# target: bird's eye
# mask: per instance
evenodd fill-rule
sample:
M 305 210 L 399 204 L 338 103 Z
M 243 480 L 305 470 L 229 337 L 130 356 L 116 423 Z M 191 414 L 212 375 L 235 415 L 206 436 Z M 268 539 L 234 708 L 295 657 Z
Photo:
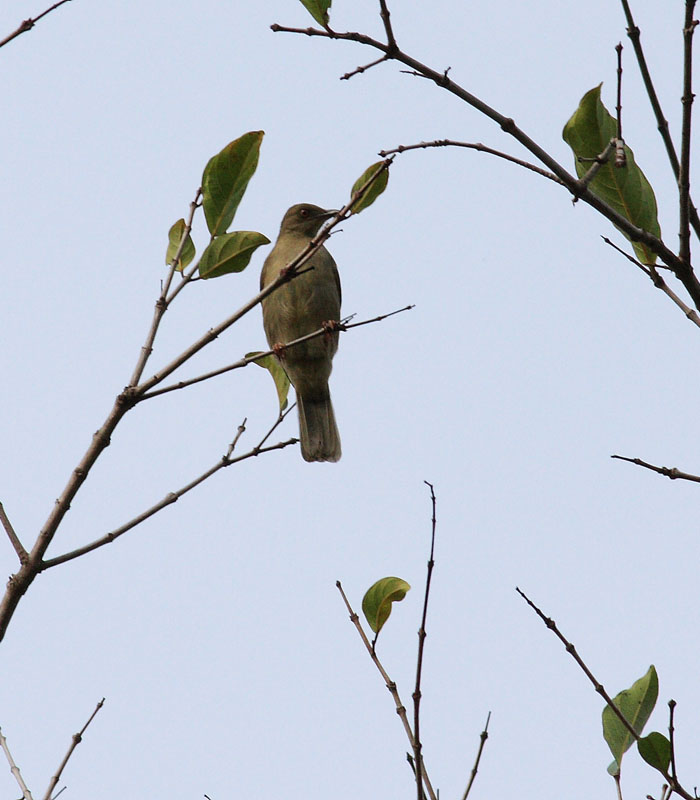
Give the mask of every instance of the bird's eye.
M 309 216 L 309 210 L 305 208 L 301 208 L 303 209 L 300 209 L 299 213 L 301 217 L 306 218 Z

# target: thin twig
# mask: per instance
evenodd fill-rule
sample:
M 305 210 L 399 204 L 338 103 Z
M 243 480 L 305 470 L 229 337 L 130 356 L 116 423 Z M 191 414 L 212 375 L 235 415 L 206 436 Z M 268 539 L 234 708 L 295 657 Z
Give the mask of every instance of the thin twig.
M 488 737 L 488 729 L 491 713 L 490 711 L 489 711 L 484 729 L 480 735 L 480 742 L 474 765 L 472 769 L 469 781 L 461 800 L 467 800 L 476 776 L 486 741 Z
M 190 204 L 190 211 L 180 243 L 171 264 L 177 264 L 181 256 L 187 241 L 187 237 L 191 234 L 193 220 L 196 209 L 202 205 L 202 188 L 200 187 L 197 192 L 194 199 Z M 167 294 L 169 290 L 169 284 L 166 288 L 167 302 L 169 306 L 175 298 L 185 287 L 188 283 L 193 281 L 193 276 L 199 267 L 200 260 L 196 260 L 190 267 L 189 272 L 181 271 L 182 280 L 178 284 L 170 295 Z M 170 281 L 172 281 L 173 272 L 170 275 Z M 212 236 L 210 240 L 214 240 Z
M 0 47 L 5 45 L 18 36 L 32 29 L 37 22 L 52 11 L 69 1 L 70 0 L 59 0 L 43 12 L 38 15 L 38 16 L 24 20 L 15 31 L 10 34 L 0 41 Z
M 379 58 L 368 63 L 357 67 L 353 70 L 340 76 L 340 80 L 348 80 L 357 74 L 361 74 L 373 67 L 388 60 L 388 55 L 384 55 Z
M 233 450 L 245 428 L 244 423 L 238 427 L 236 436 L 228 449 L 227 454 L 220 458 L 215 464 L 200 475 L 178 490 L 167 494 L 163 499 L 126 523 L 94 541 L 88 544 L 58 556 L 42 562 L 40 572 L 79 557 L 108 544 L 114 541 L 125 533 L 134 528 L 166 507 L 172 504 L 220 470 L 224 468 L 267 452 L 278 450 L 297 443 L 298 439 L 294 438 L 269 446 L 264 446 L 264 443 L 285 418 L 293 406 L 280 415 L 275 422 L 257 445 L 247 452 L 237 457 L 232 457 Z
M 2 503 L 0 501 L 0 520 L 17 555 L 21 564 L 24 564 L 28 558 L 28 553 L 19 539 L 5 511 Z
M 421 683 L 424 648 L 426 633 L 426 624 L 428 604 L 431 581 L 434 564 L 434 554 L 436 527 L 436 498 L 433 485 L 427 481 L 423 481 L 430 489 L 432 512 L 432 521 L 430 555 L 427 566 L 426 582 L 421 624 L 418 634 L 418 646 L 415 687 L 413 694 L 414 708 L 414 756 L 416 768 L 416 776 L 418 800 L 423 800 L 424 796 L 422 788 L 422 743 L 420 737 L 420 717 Z
M 148 392 L 141 396 L 141 400 L 146 400 L 170 392 L 181 389 L 246 366 L 251 363 L 256 362 L 268 356 L 275 354 L 276 350 L 268 350 L 252 356 L 247 356 L 233 363 L 190 379 L 183 380 L 175 384 L 170 385 Z M 346 332 L 351 329 L 383 320 L 393 315 L 415 308 L 413 304 L 394 311 L 366 320 L 355 323 L 349 324 L 342 321 L 335 323 L 334 330 Z M 291 348 L 327 333 L 327 328 L 321 328 L 284 345 L 284 349 Z
M 43 799 L 44 800 L 51 800 L 53 791 L 57 784 L 64 769 L 78 744 L 82 741 L 82 737 L 90 724 L 105 702 L 105 698 L 102 698 L 97 704 L 87 721 L 79 732 L 73 735 L 71 743 L 66 754 L 53 777 L 52 777 Z
M 622 55 L 623 47 L 620 41 L 615 49 L 617 53 L 617 91 L 616 120 L 617 126 L 615 148 L 615 158 L 614 163 L 615 167 L 620 168 L 626 166 L 626 158 L 624 142 L 622 134 L 622 77 L 623 73 L 622 64 Z
M 622 55 L 623 47 L 620 41 L 615 48 L 617 55 L 617 91 L 616 118 L 617 130 L 616 135 L 618 139 L 622 139 L 622 105 L 621 101 L 622 93 L 622 76 L 623 72 L 622 67 Z
M 551 630 L 564 645 L 566 650 L 572 657 L 594 687 L 597 693 L 601 695 L 607 705 L 615 714 L 632 737 L 637 743 L 641 737 L 614 702 L 602 685 L 595 677 L 579 655 L 575 647 L 560 631 L 552 617 L 547 617 L 523 591 L 516 587 L 518 593 L 543 621 L 547 628 Z M 670 784 L 676 792 L 687 800 L 698 800 L 680 786 L 677 780 L 666 771 L 659 769 L 659 771 Z
M 676 704 L 675 700 L 671 699 L 668 703 L 669 709 L 669 731 L 670 753 L 670 757 L 671 775 L 673 779 L 677 779 L 677 775 L 675 755 L 675 738 L 674 715 Z
M 652 281 L 655 287 L 663 291 L 683 312 L 686 317 L 697 326 L 700 327 L 700 316 L 695 309 L 688 306 L 668 285 L 659 274 L 656 268 L 652 266 L 646 266 L 616 245 L 615 245 L 608 237 L 602 236 L 603 241 L 609 245 L 642 270 Z
M 552 630 L 555 634 L 565 646 L 567 652 L 569 653 L 591 682 L 596 690 L 615 713 L 628 731 L 636 741 L 640 738 L 632 726 L 613 702 L 603 686 L 594 676 L 578 654 L 574 645 L 565 638 L 558 628 L 555 622 L 552 618 L 546 616 L 523 591 L 516 587 L 518 593 L 536 613 L 545 624 L 548 629 Z
M 680 471 L 676 468 L 659 467 L 642 460 L 643 459 L 627 457 L 619 455 L 611 455 L 611 458 L 628 462 L 645 468 L 667 477 L 672 480 L 680 479 L 695 482 L 700 482 L 700 476 Z
M 446 70 L 440 72 L 429 67 L 401 50 L 398 45 L 394 48 L 385 43 L 359 32 L 351 31 L 342 33 L 328 29 L 300 28 L 279 25 L 275 23 L 270 26 L 273 32 L 283 32 L 330 39 L 356 42 L 374 48 L 405 65 L 417 73 L 453 94 L 499 125 L 503 131 L 513 137 L 559 178 L 575 198 L 579 198 L 594 208 L 628 236 L 632 241 L 644 244 L 666 264 L 682 282 L 697 308 L 700 308 L 700 282 L 690 266 L 676 255 L 663 241 L 648 231 L 638 227 L 594 193 L 571 174 L 518 126 L 513 119 L 502 114 L 449 78 Z
M 471 149 L 490 154 L 506 160 L 532 171 L 561 185 L 564 185 L 563 181 L 554 174 L 535 165 L 515 157 L 509 154 L 496 150 L 481 143 L 471 143 L 458 141 L 447 139 L 441 139 L 428 142 L 422 142 L 410 145 L 400 145 L 391 149 L 379 151 L 379 155 L 383 157 L 396 153 L 401 153 L 412 150 L 441 147 L 459 147 Z
M 33 800 L 31 793 L 24 781 L 19 768 L 14 761 L 7 744 L 7 741 L 0 728 L 0 747 L 4 752 L 10 767 L 11 772 L 23 793 L 22 796 L 22 800 Z
M 641 43 L 640 29 L 635 23 L 628 0 L 621 0 L 622 7 L 627 21 L 627 34 L 631 41 L 645 88 L 657 122 L 657 126 L 666 150 L 675 180 L 678 182 L 680 167 L 678 158 L 674 144 L 670 134 L 668 122 L 663 113 L 646 60 Z M 696 209 L 689 198 L 691 224 L 696 234 L 700 238 L 700 218 Z
M 351 621 L 358 632 L 369 655 L 382 677 L 394 701 L 397 713 L 401 720 L 412 750 L 415 751 L 414 736 L 407 716 L 406 709 L 402 702 L 395 682 L 390 678 L 379 659 L 363 628 L 358 616 L 351 606 L 339 580 L 335 582 L 350 616 Z M 422 763 L 422 775 L 423 783 L 431 800 L 437 800 L 437 796 L 427 774 L 424 763 Z
M 690 188 L 691 123 L 693 98 L 692 87 L 692 50 L 693 34 L 697 23 L 693 18 L 693 14 L 696 0 L 686 0 L 685 6 L 686 10 L 683 34 L 684 48 L 681 150 L 679 181 L 679 239 L 680 243 L 679 254 L 680 260 L 690 266 L 690 227 L 689 222 Z
M 179 260 L 192 227 L 194 215 L 198 206 L 202 191 L 201 186 L 197 191 L 194 199 L 190 204 L 190 210 L 178 249 L 170 264 L 169 271 L 155 305 L 153 319 L 144 344 L 141 350 L 128 386 L 136 386 L 141 379 L 147 362 L 153 350 L 153 344 L 162 318 L 179 290 L 185 285 L 184 280 L 170 298 L 168 294 Z

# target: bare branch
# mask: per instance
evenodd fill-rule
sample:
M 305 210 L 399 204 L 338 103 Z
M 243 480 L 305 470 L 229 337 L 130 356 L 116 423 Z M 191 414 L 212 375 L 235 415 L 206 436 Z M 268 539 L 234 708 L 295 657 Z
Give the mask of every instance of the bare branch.
M 667 477 L 672 480 L 680 479 L 695 482 L 700 482 L 700 476 L 695 475 L 681 471 L 675 468 L 660 467 L 641 460 L 643 459 L 627 457 L 619 455 L 611 455 L 611 458 L 628 462 L 645 468 Z
M 679 180 L 680 167 L 674 144 L 670 135 L 668 122 L 663 113 L 651 76 L 646 60 L 641 43 L 640 29 L 635 23 L 628 0 L 621 0 L 627 23 L 627 33 L 632 43 L 639 68 L 657 123 L 657 127 L 663 141 L 676 182 Z M 700 220 L 696 209 L 689 197 L 691 223 L 697 236 L 700 237 Z
M 622 105 L 621 101 L 622 93 L 622 76 L 623 72 L 622 67 L 622 55 L 623 47 L 620 41 L 615 48 L 617 55 L 617 92 L 616 115 L 617 130 L 616 135 L 618 139 L 622 139 Z
M 552 630 L 557 637 L 565 646 L 566 650 L 572 657 L 601 696 L 636 742 L 641 738 L 629 721 L 615 704 L 602 685 L 595 677 L 579 655 L 574 645 L 561 633 L 553 619 L 545 615 L 529 598 L 526 594 L 516 587 L 518 593 L 536 613 L 545 624 L 548 629 Z M 687 800 L 697 800 L 693 796 L 683 789 L 676 779 L 663 770 L 659 770 L 677 793 Z
M 675 737 L 674 716 L 676 701 L 672 699 L 668 701 L 669 711 L 669 731 L 671 775 L 675 780 L 677 777 L 675 751 Z
M 683 312 L 686 317 L 700 328 L 700 317 L 696 311 L 683 302 L 679 296 L 670 288 L 659 274 L 656 268 L 643 265 L 639 261 L 616 245 L 611 240 L 604 236 L 602 236 L 603 241 L 605 242 L 642 270 L 652 281 L 656 287 L 663 291 Z
M 363 73 L 369 69 L 375 66 L 388 60 L 389 56 L 385 55 L 377 59 L 372 61 L 367 64 L 357 67 L 353 70 L 341 76 L 339 80 L 348 80 L 354 76 Z
M 181 389 L 246 366 L 251 363 L 256 362 L 267 356 L 276 354 L 274 350 L 268 350 L 249 357 L 244 357 L 233 363 L 193 378 L 189 379 L 148 392 L 141 396 L 140 400 L 145 400 L 173 391 Z M 334 329 L 344 332 L 354 328 L 381 321 L 396 314 L 412 309 L 415 305 L 410 305 L 395 311 L 366 320 L 350 324 L 344 321 L 337 322 Z M 294 347 L 300 344 L 328 333 L 326 328 L 321 328 L 304 336 L 283 345 L 285 349 Z
M 621 43 L 616 46 L 617 58 L 617 92 L 616 119 L 617 125 L 615 147 L 615 158 L 614 163 L 615 167 L 620 168 L 626 166 L 626 156 L 623 137 L 622 136 L 622 77 L 623 73 L 622 64 L 622 55 L 623 47 Z
M 692 104 L 694 96 L 692 92 L 692 47 L 693 35 L 697 22 L 693 18 L 693 14 L 696 0 L 686 0 L 685 22 L 683 31 L 684 47 L 684 55 L 682 112 L 681 154 L 679 180 L 679 203 L 680 207 L 679 220 L 679 238 L 680 244 L 679 257 L 685 264 L 690 265 L 690 230 L 689 217 L 690 195 L 690 167 Z
M 21 564 L 25 563 L 28 558 L 28 553 L 21 543 L 5 511 L 2 503 L 0 501 L 0 520 L 17 555 Z
M 44 800 L 51 800 L 53 791 L 57 784 L 64 769 L 78 744 L 82 741 L 82 737 L 90 724 L 105 702 L 105 698 L 102 698 L 97 704 L 95 708 L 85 724 L 79 732 L 73 735 L 71 743 L 66 754 L 53 777 L 52 777 L 43 799 Z
M 374 48 L 405 65 L 427 79 L 431 80 L 498 124 L 503 131 L 514 138 L 556 175 L 575 198 L 579 198 L 594 208 L 628 236 L 632 241 L 644 244 L 670 268 L 686 288 L 696 307 L 700 309 L 700 282 L 688 263 L 683 261 L 658 238 L 649 232 L 637 227 L 621 214 L 610 206 L 570 173 L 518 126 L 512 118 L 507 117 L 464 88 L 448 77 L 447 70 L 440 72 L 429 67 L 401 50 L 398 45 L 394 48 L 362 33 L 351 31 L 342 33 L 326 29 L 286 27 L 275 23 L 271 27 L 272 32 L 285 32 L 326 38 L 336 40 L 353 41 Z
M 485 726 L 480 735 L 480 742 L 474 765 L 472 769 L 469 781 L 462 798 L 462 800 L 467 800 L 476 776 L 486 741 L 488 737 L 488 729 L 491 713 L 489 711 Z
M 388 52 L 391 53 L 398 48 L 390 20 L 390 14 L 385 0 L 379 0 L 380 4 L 380 13 L 384 26 L 387 39 Z
M 336 584 L 350 616 L 350 620 L 354 624 L 371 659 L 380 673 L 394 701 L 397 713 L 401 720 L 412 750 L 415 752 L 415 742 L 413 733 L 407 717 L 406 709 L 400 698 L 396 684 L 386 672 L 364 630 L 358 616 L 351 606 L 345 594 L 339 579 Z M 421 767 L 423 783 L 431 800 L 437 800 L 437 796 L 430 782 L 423 763 Z
M 16 764 L 9 750 L 6 739 L 2 733 L 0 728 L 0 747 L 4 752 L 7 760 L 10 766 L 10 770 L 23 793 L 21 800 L 33 800 L 31 792 L 25 783 L 19 768 Z
M 401 153 L 412 150 L 439 147 L 459 147 L 471 149 L 490 154 L 516 164 L 534 172 L 559 184 L 564 185 L 563 181 L 552 173 L 537 166 L 503 152 L 494 149 L 479 143 L 471 143 L 458 141 L 447 139 L 441 139 L 428 142 L 422 142 L 410 145 L 400 145 L 395 148 L 379 151 L 379 155 L 383 157 L 396 153 Z
M 282 449 L 290 445 L 296 444 L 298 440 L 294 438 L 269 446 L 264 446 L 265 442 L 286 417 L 293 407 L 292 406 L 280 415 L 258 444 L 250 450 L 237 457 L 231 457 L 234 449 L 245 429 L 245 421 L 238 427 L 236 435 L 229 447 L 226 455 L 222 457 L 211 467 L 177 491 L 171 492 L 158 502 L 121 526 L 88 544 L 53 558 L 43 561 L 39 571 L 45 570 L 74 559 L 93 551 L 114 541 L 122 535 L 173 503 L 222 469 L 266 452 Z
M 4 636 L 8 625 L 20 600 L 42 568 L 42 559 L 57 530 L 69 508 L 73 499 L 86 479 L 90 470 L 100 455 L 109 444 L 112 433 L 124 415 L 133 404 L 122 394 L 117 397 L 111 410 L 102 426 L 93 436 L 92 441 L 79 463 L 72 473 L 62 493 L 55 503 L 34 544 L 28 558 L 19 571 L 10 577 L 5 593 L 0 604 L 0 641 Z
M 45 16 L 70 0 L 60 0 L 35 17 L 24 20 L 15 31 L 10 34 L 0 41 L 0 47 L 2 47 L 18 36 L 32 29 L 36 23 Z
M 414 708 L 414 755 L 418 800 L 423 800 L 422 779 L 422 743 L 420 737 L 420 717 L 421 683 L 424 648 L 426 633 L 425 628 L 431 580 L 434 566 L 434 553 L 436 526 L 436 498 L 433 485 L 427 481 L 423 481 L 430 488 L 432 510 L 431 546 L 427 569 L 426 583 L 421 623 L 418 633 L 419 642 L 418 646 L 415 687 L 413 694 Z

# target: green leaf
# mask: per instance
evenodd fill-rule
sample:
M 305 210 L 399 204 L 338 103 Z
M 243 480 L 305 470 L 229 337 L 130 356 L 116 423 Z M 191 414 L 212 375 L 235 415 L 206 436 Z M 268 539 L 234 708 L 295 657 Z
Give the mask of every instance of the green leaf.
M 620 774 L 620 766 L 617 761 L 618 760 L 614 760 L 608 765 L 607 770 L 608 774 L 614 777 L 618 777 Z
M 204 170 L 202 181 L 203 208 L 209 231 L 213 237 L 225 233 L 231 223 L 248 184 L 257 167 L 261 142 L 265 131 L 253 131 L 245 134 L 230 143 L 219 153 L 210 159 Z
M 319 24 L 325 27 L 329 25 L 329 19 L 328 10 L 331 6 L 333 0 L 299 0 L 302 4 Z
M 186 226 L 184 219 L 179 219 L 170 229 L 168 235 L 169 242 L 166 252 L 165 264 L 170 265 L 175 257 L 180 245 Z M 195 247 L 188 231 L 176 268 L 176 270 L 181 272 L 191 263 L 196 253 Z
M 651 185 L 635 161 L 633 151 L 625 145 L 627 164 L 623 167 L 614 167 L 614 156 L 604 163 L 590 184 L 591 191 L 635 225 L 660 238 L 661 233 L 658 221 L 656 199 Z M 601 84 L 583 95 L 578 107 L 563 129 L 563 138 L 571 147 L 576 157 L 576 170 L 579 178 L 583 177 L 593 165 L 591 161 L 580 162 L 579 158 L 594 158 L 603 152 L 611 139 L 616 136 L 617 128 L 616 122 L 600 100 Z M 652 264 L 656 263 L 656 255 L 641 243 L 631 242 L 636 254 L 641 263 Z
M 667 772 L 670 764 L 671 756 L 671 748 L 670 741 L 662 734 L 657 732 L 653 732 L 638 741 L 638 750 L 642 758 L 653 767 L 662 773 Z
M 288 406 L 288 394 L 290 386 L 289 378 L 277 358 L 273 355 L 268 355 L 255 361 L 257 365 L 269 371 L 274 381 L 278 396 L 280 413 Z M 245 358 L 253 358 L 262 351 L 251 352 L 246 354 Z
M 658 695 L 658 677 L 653 664 L 644 676 L 638 680 L 628 689 L 621 692 L 612 700 L 637 734 L 640 735 L 655 705 Z M 624 753 L 628 750 L 634 740 L 631 734 L 607 704 L 602 713 L 603 734 L 614 758 L 620 764 Z
M 257 232 L 249 231 L 238 231 L 222 235 L 213 240 L 203 252 L 199 265 L 199 273 L 202 278 L 207 279 L 234 272 L 241 272 L 248 264 L 253 253 L 259 246 L 271 243 L 267 237 Z
M 388 183 L 389 173 L 388 166 L 379 172 L 380 168 L 384 166 L 385 162 L 380 160 L 366 169 L 354 184 L 351 191 L 351 199 L 370 179 L 373 175 L 377 174 L 377 177 L 364 194 L 362 198 L 353 208 L 352 213 L 356 214 L 368 207 L 376 200 L 378 196 L 384 192 Z
M 362 609 L 368 623 L 373 631 L 378 634 L 391 613 L 392 603 L 402 600 L 411 587 L 406 581 L 396 577 L 386 577 L 377 581 L 367 590 L 362 602 Z

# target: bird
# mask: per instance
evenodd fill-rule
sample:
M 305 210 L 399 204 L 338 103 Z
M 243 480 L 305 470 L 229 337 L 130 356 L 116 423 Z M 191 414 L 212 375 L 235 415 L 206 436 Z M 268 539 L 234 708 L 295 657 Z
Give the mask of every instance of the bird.
M 337 462 L 341 456 L 341 442 L 335 419 L 328 383 L 332 368 L 332 360 L 338 348 L 338 332 L 329 331 L 304 343 L 286 349 L 284 345 L 340 319 L 341 285 L 336 263 L 326 248 L 322 245 L 302 267 L 302 274 L 283 284 L 262 301 L 263 325 L 269 346 L 274 350 L 296 392 L 302 458 L 308 462 Z M 278 237 L 262 268 L 259 285 L 262 289 L 278 277 L 281 270 L 302 252 L 326 220 L 338 212 L 301 202 L 288 209 L 282 220 Z

